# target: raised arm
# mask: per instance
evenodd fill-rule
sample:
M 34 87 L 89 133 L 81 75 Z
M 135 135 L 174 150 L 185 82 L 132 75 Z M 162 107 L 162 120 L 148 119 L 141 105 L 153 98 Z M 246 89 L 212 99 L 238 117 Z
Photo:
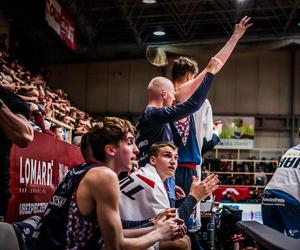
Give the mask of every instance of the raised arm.
M 211 174 L 201 182 L 199 181 L 199 177 L 194 177 L 193 175 L 193 181 L 191 187 L 190 193 L 189 194 L 185 200 L 180 206 L 178 209 L 178 214 L 180 219 L 186 220 L 188 219 L 193 209 L 198 202 L 204 199 L 219 187 L 217 185 L 219 181 L 217 175 L 213 174 Z
M 14 114 L 0 99 L 0 106 L 2 106 L 0 109 L 0 126 L 4 132 L 4 133 L 11 142 L 14 143 L 20 147 L 26 147 L 33 140 L 34 136 L 33 130 L 27 119 L 22 115 L 20 114 Z
M 158 227 L 149 233 L 137 238 L 125 238 L 122 229 L 119 211 L 119 183 L 116 174 L 107 169 L 99 169 L 99 171 L 92 171 L 94 172 L 92 177 L 89 176 L 88 184 L 87 184 L 94 200 L 95 200 L 97 219 L 100 226 L 106 249 L 146 249 L 156 242 L 173 238 L 177 235 L 178 226 L 173 218 L 165 221 Z M 101 183 L 101 186 L 98 184 Z
M 237 24 L 236 23 L 233 33 L 227 42 L 217 54 L 213 57 L 211 59 L 207 67 L 193 79 L 181 85 L 176 91 L 175 96 L 177 101 L 182 102 L 186 101 L 188 99 L 201 83 L 204 77 L 208 70 L 209 64 L 210 64 L 212 60 L 217 60 L 220 62 L 219 66 L 220 67 L 215 70 L 214 74 L 218 73 L 226 62 L 234 49 L 236 47 L 237 43 L 239 40 L 244 34 L 247 29 L 251 26 L 252 26 L 252 23 L 250 23 L 251 18 L 246 16 Z

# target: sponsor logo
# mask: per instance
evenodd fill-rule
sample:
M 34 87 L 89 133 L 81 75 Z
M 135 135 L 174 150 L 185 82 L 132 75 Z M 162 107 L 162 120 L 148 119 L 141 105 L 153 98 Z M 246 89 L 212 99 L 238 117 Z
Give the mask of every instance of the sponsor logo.
M 52 199 L 49 204 L 54 205 L 52 206 L 62 207 L 67 200 L 65 197 L 57 196 L 59 195 L 54 195 L 52 198 Z
M 48 203 L 20 203 L 19 206 L 19 214 L 22 215 L 38 214 L 42 214 L 45 210 L 47 206 Z
M 42 185 L 51 186 L 53 185 L 53 161 L 47 162 L 29 158 L 26 158 L 20 157 L 20 184 L 38 184 Z

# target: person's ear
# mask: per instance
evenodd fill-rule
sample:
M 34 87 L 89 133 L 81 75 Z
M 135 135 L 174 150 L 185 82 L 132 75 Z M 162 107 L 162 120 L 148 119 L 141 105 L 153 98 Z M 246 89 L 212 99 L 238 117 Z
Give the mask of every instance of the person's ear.
M 106 145 L 104 149 L 107 156 L 112 157 L 114 157 L 116 153 L 116 150 L 114 146 L 112 145 Z
M 149 163 L 154 166 L 156 165 L 156 157 L 155 156 L 151 156 L 149 160 Z
M 162 91 L 162 96 L 163 100 L 167 99 L 168 94 L 167 91 L 163 90 Z

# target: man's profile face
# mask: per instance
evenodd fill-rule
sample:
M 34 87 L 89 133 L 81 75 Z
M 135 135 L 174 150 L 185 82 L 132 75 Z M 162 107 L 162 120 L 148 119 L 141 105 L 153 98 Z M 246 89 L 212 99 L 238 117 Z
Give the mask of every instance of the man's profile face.
M 175 100 L 175 92 L 174 87 L 171 83 L 171 85 L 167 85 L 165 89 L 166 96 L 164 100 L 164 106 L 172 106 Z
M 151 156 L 150 159 L 150 164 L 154 165 L 159 175 L 163 180 L 174 175 L 178 164 L 177 159 L 178 161 L 178 152 L 176 148 L 175 150 L 168 146 L 167 146 L 160 148 L 160 149 L 157 155 L 158 156 Z
M 126 136 L 126 140 L 121 140 L 117 148 L 116 147 L 115 161 L 117 165 L 118 171 L 120 171 L 129 172 L 132 168 L 132 167 L 136 160 L 136 157 L 139 152 L 139 151 L 135 143 L 135 139 L 134 135 L 129 132 Z

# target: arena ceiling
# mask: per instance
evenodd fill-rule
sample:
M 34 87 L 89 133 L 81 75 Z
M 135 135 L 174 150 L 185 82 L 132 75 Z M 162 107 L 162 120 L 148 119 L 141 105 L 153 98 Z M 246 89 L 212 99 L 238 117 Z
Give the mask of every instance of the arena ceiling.
M 78 45 L 78 49 L 76 53 L 84 58 L 94 60 L 140 57 L 145 54 L 145 47 L 150 46 L 160 46 L 167 48 L 174 48 L 222 43 L 228 39 L 236 23 L 245 15 L 251 16 L 254 24 L 243 39 L 242 44 L 267 42 L 280 43 L 277 47 L 300 43 L 300 0 L 157 0 L 152 4 L 145 3 L 141 0 L 57 0 L 76 22 Z M 161 27 L 165 31 L 165 36 L 155 36 L 152 32 Z M 32 1 L 24 1 L 28 5 Z M 166 50 L 172 53 L 172 49 Z
M 121 42 L 128 43 L 133 43 L 139 46 L 143 46 L 155 44 L 182 43 L 191 43 L 195 42 L 210 43 L 218 40 L 222 40 L 230 35 L 234 27 L 234 23 L 238 22 L 240 18 L 246 15 L 253 17 L 254 25 L 246 38 L 249 41 L 266 40 L 299 36 L 300 32 L 300 0 L 158 0 L 153 4 L 147 4 L 142 2 L 142 0 L 104 0 L 100 1 L 82 0 L 64 0 L 64 5 L 78 17 L 82 17 L 87 23 L 81 28 L 85 29 L 89 25 L 90 31 L 85 33 L 91 42 L 97 44 L 109 44 Z M 165 30 L 166 35 L 158 37 L 153 35 L 153 31 L 160 27 Z

